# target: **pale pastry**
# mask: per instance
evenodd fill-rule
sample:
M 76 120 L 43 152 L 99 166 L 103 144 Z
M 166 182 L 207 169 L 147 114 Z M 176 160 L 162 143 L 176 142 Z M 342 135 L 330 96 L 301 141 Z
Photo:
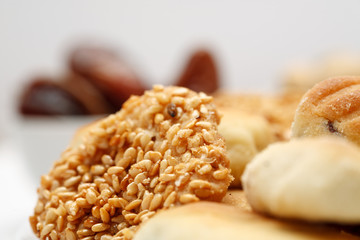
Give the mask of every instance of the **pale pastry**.
M 182 240 L 186 239 L 207 240 L 217 240 L 221 239 L 232 240 L 244 239 L 259 240 L 269 239 L 284 240 L 322 240 L 335 239 L 339 240 L 352 239 L 354 240 L 358 238 L 342 231 L 341 229 L 320 224 L 315 224 L 299 223 L 288 221 L 282 221 L 277 219 L 269 218 L 245 209 L 238 208 L 220 203 L 202 202 L 198 202 L 160 212 L 160 213 L 142 225 L 139 230 L 135 235 L 134 240 Z
M 232 108 L 219 108 L 219 112 L 223 115 L 219 127 L 219 132 L 225 139 L 227 150 L 227 155 L 230 161 L 231 174 L 234 176 L 234 180 L 230 185 L 234 187 L 241 187 L 241 183 L 240 179 L 245 167 L 252 159 L 256 154 L 266 147 L 269 143 L 273 142 L 275 137 L 273 135 L 270 124 L 262 117 L 257 115 L 248 113 Z
M 324 137 L 295 139 L 288 142 L 274 143 L 258 155 L 248 164 L 242 177 L 243 187 L 250 205 L 255 211 L 272 215 L 277 217 L 310 221 L 355 224 L 360 224 L 360 147 L 342 138 L 333 136 Z

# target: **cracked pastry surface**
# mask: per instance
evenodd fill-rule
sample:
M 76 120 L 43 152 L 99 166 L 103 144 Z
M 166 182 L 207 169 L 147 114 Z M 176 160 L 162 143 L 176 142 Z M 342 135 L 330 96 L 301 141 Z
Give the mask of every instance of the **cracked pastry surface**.
M 316 85 L 305 94 L 297 109 L 292 127 L 292 137 L 310 136 L 331 135 L 341 136 L 360 145 L 360 77 L 344 76 L 346 77 L 337 77 L 328 79 L 321 82 Z
M 42 239 L 116 239 L 131 239 L 139 224 L 151 217 L 160 209 L 198 201 L 202 199 L 220 201 L 225 194 L 232 179 L 229 168 L 229 161 L 226 156 L 224 139 L 218 134 L 217 127 L 220 119 L 210 97 L 202 93 L 198 94 L 185 88 L 156 86 L 150 91 L 146 91 L 143 96 L 132 96 L 123 106 L 121 111 L 95 123 L 84 135 L 82 140 L 76 139 L 74 146 L 70 146 L 55 163 L 49 174 L 43 176 L 38 191 L 39 198 L 34 211 L 34 215 L 30 217 L 30 223 L 36 235 Z

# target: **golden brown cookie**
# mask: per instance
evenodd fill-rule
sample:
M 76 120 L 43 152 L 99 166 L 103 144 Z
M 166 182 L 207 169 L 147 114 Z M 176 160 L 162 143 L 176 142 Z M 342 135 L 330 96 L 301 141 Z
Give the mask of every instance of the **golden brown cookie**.
M 204 200 L 221 201 L 232 179 L 229 168 L 229 161 L 226 156 L 224 139 L 216 132 L 220 119 L 218 114 L 212 103 L 212 98 L 202 93 L 198 94 L 185 88 L 155 86 L 152 91 L 146 91 L 143 96 L 132 96 L 123 106 L 122 110 L 90 126 L 87 133 L 80 132 L 84 139 L 74 138 L 75 146 L 70 146 L 55 163 L 49 174 L 43 176 L 38 191 L 39 197 L 34 213 L 30 218 L 31 225 L 36 235 L 42 239 L 75 239 L 89 237 L 97 239 L 131 239 L 139 224 L 154 215 L 158 209 L 167 208 L 177 205 Z
M 360 124 L 359 120 L 360 114 L 360 77 L 348 77 L 337 77 L 328 79 L 321 82 L 316 85 L 303 96 L 302 100 L 297 109 L 292 127 L 292 137 L 331 135 L 335 135 L 344 137 L 360 145 Z

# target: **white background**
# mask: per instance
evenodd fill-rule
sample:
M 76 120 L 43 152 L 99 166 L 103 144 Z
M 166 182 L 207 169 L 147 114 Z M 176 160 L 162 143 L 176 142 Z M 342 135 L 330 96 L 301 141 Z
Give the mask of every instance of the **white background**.
M 97 40 L 108 44 L 122 53 L 125 58 L 148 84 L 159 83 L 168 84 L 175 80 L 180 73 L 190 53 L 199 46 L 207 46 L 215 55 L 219 68 L 224 88 L 242 91 L 271 91 L 276 90 L 287 68 L 298 61 L 312 61 L 335 51 L 347 51 L 360 54 L 360 1 L 356 0 L 343 1 L 315 0 L 292 1 L 280 0 L 269 1 L 261 0 L 235 1 L 189 0 L 175 1 L 153 0 L 146 1 L 64 0 L 53 1 L 49 0 L 0 0 L 0 131 L 0 139 L 3 143 L 0 149 L 0 181 L 5 192 L 1 194 L 0 211 L 3 216 L 10 215 L 10 220 L 0 223 L 2 234 L 2 238 L 7 239 L 13 238 L 14 223 L 23 223 L 32 211 L 29 206 L 34 206 L 35 187 L 27 181 L 27 170 L 23 165 L 16 146 L 11 148 L 8 141 L 15 131 L 16 103 L 17 95 L 27 80 L 32 76 L 39 73 L 58 75 L 64 72 L 68 47 L 84 40 Z M 20 205 L 20 199 L 25 199 L 25 204 Z M 22 197 L 15 200 L 14 196 Z
M 69 0 L 54 1 L 46 0 L 0 0 L 0 83 L 1 95 L 0 108 L 4 111 L 1 115 L 1 130 L 6 132 L 10 113 L 13 109 L 14 93 L 22 88 L 22 84 L 35 74 L 41 73 L 56 75 L 64 71 L 68 48 L 83 40 L 99 40 L 122 52 L 125 58 L 150 85 L 154 83 L 170 83 L 177 77 L 192 50 L 200 46 L 206 46 L 214 53 L 218 63 L 224 87 L 242 90 L 271 90 L 275 88 L 285 69 L 295 61 L 308 61 L 333 51 L 345 51 L 360 52 L 360 2 L 356 0 L 342 1 L 321 0 L 315 1 L 311 0 L 293 1 L 280 0 L 268 1 L 263 0 L 235 1 L 190 0 L 176 1 L 155 0 L 151 1 L 129 1 L 115 0 L 111 1 Z

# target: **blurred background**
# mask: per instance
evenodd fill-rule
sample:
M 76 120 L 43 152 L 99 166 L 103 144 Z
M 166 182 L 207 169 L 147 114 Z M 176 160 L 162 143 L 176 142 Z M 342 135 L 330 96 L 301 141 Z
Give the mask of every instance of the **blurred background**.
M 0 108 L 2 112 L 0 116 L 0 170 L 1 180 L 6 193 L 19 195 L 28 200 L 19 207 L 11 197 L 1 200 L 2 206 L 7 206 L 5 214 L 11 212 L 12 216 L 7 223 L 9 227 L 1 229 L 8 238 L 3 239 L 31 239 L 20 232 L 13 236 L 14 222 L 27 224 L 27 216 L 32 213 L 36 188 L 39 182 L 38 175 L 32 176 L 35 168 L 41 168 L 42 150 L 58 155 L 58 149 L 50 150 L 58 139 L 62 150 L 65 146 L 63 142 L 69 141 L 70 135 L 84 121 L 72 121 L 64 128 L 56 124 L 41 122 L 33 123 L 24 127 L 23 115 L 19 111 L 20 97 L 27 85 L 34 76 L 44 75 L 56 78 L 68 71 L 68 61 L 70 50 L 86 42 L 96 42 L 117 52 L 136 73 L 147 88 L 155 83 L 172 84 L 180 77 L 191 55 L 200 48 L 207 48 L 215 61 L 221 88 L 241 92 L 275 92 L 282 88 L 287 81 L 319 81 L 328 75 L 347 74 L 360 74 L 360 2 L 356 0 L 339 1 L 319 0 L 288 1 L 282 0 L 225 1 L 199 0 L 167 1 L 163 0 L 143 1 L 132 1 L 114 0 L 104 1 L 78 0 L 44 1 L 0 0 Z M 30 153 L 23 152 L 24 146 L 34 150 Z M 38 156 L 39 162 L 35 162 L 30 157 Z M 51 138 L 54 129 L 57 135 L 55 139 Z M 15 178 L 19 180 L 11 182 L 7 180 Z M 38 146 L 40 150 L 34 148 L 31 144 Z M 45 133 L 40 133 L 40 129 L 45 129 Z M 48 159 L 51 163 L 56 159 Z

